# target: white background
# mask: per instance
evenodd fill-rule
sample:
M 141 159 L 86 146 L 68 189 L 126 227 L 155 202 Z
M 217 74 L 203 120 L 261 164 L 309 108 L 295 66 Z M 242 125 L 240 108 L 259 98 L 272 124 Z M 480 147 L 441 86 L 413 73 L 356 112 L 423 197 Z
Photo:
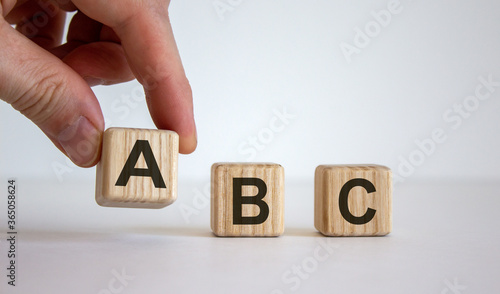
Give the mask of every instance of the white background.
M 282 131 L 277 133 L 251 161 L 268 161 L 280 163 L 285 167 L 287 178 L 305 177 L 312 178 L 314 169 L 320 163 L 377 163 L 389 166 L 397 173 L 399 164 L 417 148 L 415 141 L 430 137 L 434 128 L 443 128 L 448 138 L 412 173 L 411 178 L 499 179 L 500 150 L 500 91 L 495 92 L 489 100 L 481 101 L 477 109 L 456 129 L 452 129 L 453 124 L 443 120 L 444 112 L 474 93 L 480 76 L 486 77 L 491 74 L 496 81 L 500 81 L 500 4 L 494 1 L 400 1 L 401 12 L 392 16 L 391 22 L 381 30 L 359 54 L 353 54 L 351 63 L 347 62 L 340 47 L 343 42 L 353 45 L 357 27 L 362 29 L 375 19 L 370 13 L 386 9 L 389 1 L 371 1 L 367 4 L 340 4 L 329 1 L 243 1 L 219 18 L 212 1 L 173 1 L 170 10 L 174 31 L 187 74 L 193 88 L 200 146 L 193 155 L 180 156 L 179 179 L 208 178 L 211 163 L 222 161 L 248 161 L 250 156 L 237 150 L 252 136 L 257 137 L 275 116 L 272 110 L 285 110 L 296 116 Z M 51 180 L 93 178 L 94 171 L 74 168 L 60 170 L 65 160 L 37 128 L 10 107 L 1 103 L 1 173 L 5 176 L 43 176 Z M 109 126 L 154 128 L 137 81 L 116 86 L 94 88 Z M 126 100 L 133 102 L 127 107 Z
M 498 205 L 500 149 L 500 86 L 487 99 L 480 102 L 459 125 L 446 121 L 442 115 L 474 94 L 480 77 L 500 82 L 500 4 L 494 0 L 472 1 L 400 1 L 402 10 L 348 61 L 340 48 L 343 43 L 353 45 L 358 31 L 374 23 L 373 13 L 386 9 L 389 1 L 366 1 L 359 3 L 328 1 L 220 1 L 233 4 L 231 11 L 218 15 L 213 0 L 173 0 L 170 9 L 172 24 L 183 62 L 194 93 L 199 145 L 194 154 L 179 156 L 179 200 L 164 210 L 136 210 L 101 208 L 93 200 L 95 169 L 80 169 L 71 164 L 33 124 L 4 103 L 0 103 L 0 181 L 15 176 L 20 184 L 20 246 L 19 293 L 99 293 L 113 277 L 111 271 L 124 269 L 136 278 L 121 293 L 147 293 L 216 291 L 233 294 L 236 286 L 243 293 L 271 293 L 274 288 L 293 293 L 281 275 L 310 257 L 322 238 L 312 225 L 314 168 L 319 164 L 372 163 L 387 165 L 400 177 L 394 193 L 394 232 L 385 238 L 334 238 L 337 248 L 334 255 L 319 265 L 310 278 L 303 280 L 297 292 L 312 293 L 327 289 L 348 293 L 372 292 L 379 293 L 453 293 L 448 284 L 455 279 L 468 289 L 462 293 L 498 293 L 500 235 L 495 227 L 500 221 L 495 209 Z M 211 163 L 222 161 L 250 161 L 274 161 L 285 166 L 287 199 L 285 236 L 275 239 L 220 239 L 210 235 L 207 198 Z M 139 83 L 131 82 L 123 85 L 93 88 L 101 104 L 108 126 L 153 128 Z M 260 137 L 283 108 L 295 117 L 250 159 L 246 144 L 250 137 Z M 436 129 L 441 129 L 446 139 L 422 157 L 416 141 L 428 140 Z M 188 217 L 182 214 L 182 207 L 192 207 L 199 213 Z M 0 266 L 4 269 L 5 247 L 0 242 Z M 4 201 L 0 202 L 0 216 L 4 217 L 6 209 Z M 248 278 L 261 280 L 246 284 Z M 244 253 L 255 249 L 255 256 Z

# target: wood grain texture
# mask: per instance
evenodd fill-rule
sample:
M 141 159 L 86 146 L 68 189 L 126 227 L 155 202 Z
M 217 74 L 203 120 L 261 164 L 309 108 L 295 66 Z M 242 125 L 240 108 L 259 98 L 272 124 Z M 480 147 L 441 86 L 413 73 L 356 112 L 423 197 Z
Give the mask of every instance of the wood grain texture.
M 284 230 L 284 170 L 282 166 L 278 164 L 268 163 L 216 163 L 212 165 L 211 174 L 211 228 L 215 235 L 220 236 L 278 236 L 282 234 Z M 233 178 L 257 178 L 263 180 L 267 187 L 267 192 L 262 200 L 269 206 L 269 214 L 267 219 L 261 224 L 233 224 Z M 258 216 L 260 212 L 259 206 L 252 204 L 242 204 L 242 215 L 248 217 Z M 254 186 L 249 185 L 241 187 L 241 196 L 254 196 L 258 194 L 258 188 Z
M 179 141 L 178 134 L 173 131 L 117 128 L 110 128 L 104 132 L 101 160 L 97 165 L 96 178 L 96 200 L 99 205 L 111 207 L 148 208 L 162 208 L 174 202 L 177 198 L 178 150 Z M 130 176 L 126 186 L 120 186 L 116 185 L 118 179 L 137 140 L 144 140 L 148 141 L 165 184 L 165 188 L 156 188 L 151 176 Z M 135 168 L 140 169 L 150 168 L 145 161 L 144 155 L 142 152 L 136 163 Z
M 385 235 L 391 232 L 392 228 L 392 173 L 388 167 L 377 165 L 321 165 L 316 168 L 315 175 L 315 226 L 318 231 L 327 236 L 362 236 Z M 371 220 L 365 224 L 354 224 L 348 221 L 342 216 L 339 206 L 339 195 L 342 188 L 349 180 L 356 179 L 365 179 L 371 182 L 375 188 L 376 192 L 368 193 L 366 189 L 362 187 L 353 187 L 348 194 L 348 207 L 351 214 L 357 217 L 363 216 L 369 208 L 376 210 L 375 214 Z

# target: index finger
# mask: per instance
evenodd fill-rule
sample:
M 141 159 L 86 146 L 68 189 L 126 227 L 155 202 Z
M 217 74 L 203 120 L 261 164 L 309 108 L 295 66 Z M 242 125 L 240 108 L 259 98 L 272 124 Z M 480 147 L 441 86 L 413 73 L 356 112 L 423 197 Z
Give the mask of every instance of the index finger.
M 184 71 L 168 16 L 168 1 L 83 1 L 73 1 L 84 13 L 98 21 L 113 28 L 120 39 L 130 66 L 134 74 L 145 90 L 148 107 L 153 120 L 159 129 L 167 129 L 175 131 L 179 134 L 180 140 L 179 152 L 184 153 L 192 153 L 197 146 L 196 131 L 194 119 L 192 93 L 190 85 Z M 136 5 L 128 6 L 131 2 Z

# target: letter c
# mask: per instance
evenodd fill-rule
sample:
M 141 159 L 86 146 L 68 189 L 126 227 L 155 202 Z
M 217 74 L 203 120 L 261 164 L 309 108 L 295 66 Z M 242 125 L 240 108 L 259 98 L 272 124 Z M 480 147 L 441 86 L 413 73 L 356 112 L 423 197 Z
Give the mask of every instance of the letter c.
M 339 207 L 341 214 L 345 220 L 352 224 L 358 225 L 362 225 L 367 223 L 371 221 L 375 215 L 376 210 L 368 208 L 364 215 L 359 217 L 355 216 L 349 211 L 348 202 L 349 193 L 351 189 L 357 186 L 363 187 L 368 193 L 372 193 L 376 191 L 375 186 L 369 181 L 365 179 L 361 178 L 356 178 L 350 180 L 344 184 L 340 192 L 339 197 Z

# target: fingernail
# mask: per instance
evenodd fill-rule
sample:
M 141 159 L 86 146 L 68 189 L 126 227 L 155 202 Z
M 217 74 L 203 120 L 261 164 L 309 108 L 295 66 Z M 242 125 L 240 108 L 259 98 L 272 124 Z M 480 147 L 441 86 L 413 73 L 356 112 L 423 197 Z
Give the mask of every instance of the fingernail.
M 84 77 L 84 79 L 90 87 L 94 86 L 103 85 L 105 82 L 105 80 L 98 78 L 87 76 L 89 77 Z
M 70 159 L 78 166 L 87 167 L 94 164 L 99 154 L 100 143 L 101 139 L 101 133 L 87 118 L 80 116 L 74 123 L 67 127 L 58 135 L 57 139 Z
M 197 129 L 195 126 L 195 135 L 194 133 L 195 141 L 196 146 L 198 143 L 198 138 Z

